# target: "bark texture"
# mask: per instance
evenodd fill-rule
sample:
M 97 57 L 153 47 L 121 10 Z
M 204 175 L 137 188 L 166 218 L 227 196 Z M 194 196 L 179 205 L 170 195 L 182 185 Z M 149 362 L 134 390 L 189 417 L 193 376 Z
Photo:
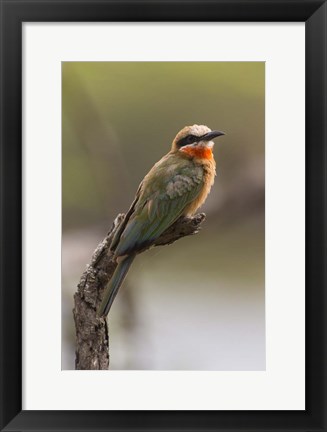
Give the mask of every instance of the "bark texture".
M 98 317 L 96 313 L 101 301 L 103 293 L 116 268 L 117 264 L 110 249 L 111 242 L 116 231 L 124 218 L 124 214 L 119 214 L 116 218 L 109 232 L 102 242 L 97 247 L 79 282 L 77 291 L 74 296 L 74 307 L 73 312 L 75 324 L 76 336 L 76 346 L 75 369 L 80 370 L 105 370 L 109 368 L 109 333 L 106 319 Z M 159 246 L 168 245 L 185 236 L 196 234 L 205 218 L 205 214 L 201 213 L 189 218 L 183 217 L 179 219 L 158 238 L 153 246 Z M 142 249 L 139 253 L 143 252 L 150 247 Z

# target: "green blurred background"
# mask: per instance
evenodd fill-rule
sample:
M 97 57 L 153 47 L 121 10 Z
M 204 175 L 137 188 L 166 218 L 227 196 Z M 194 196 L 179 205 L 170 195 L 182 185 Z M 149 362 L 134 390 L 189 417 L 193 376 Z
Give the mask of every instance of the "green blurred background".
M 140 182 L 155 162 L 169 151 L 174 136 L 184 125 L 201 124 L 226 132 L 226 136 L 217 139 L 214 151 L 217 164 L 217 177 L 209 198 L 201 210 L 208 216 L 199 235 L 181 239 L 173 245 L 154 249 L 138 256 L 116 299 L 109 316 L 111 369 L 202 370 L 264 370 L 265 366 L 264 207 L 265 198 L 264 171 L 265 65 L 260 62 L 63 62 L 62 67 L 62 198 L 63 202 L 62 299 L 62 369 L 74 369 L 74 350 L 73 295 L 80 277 L 96 246 L 104 237 L 116 215 L 128 209 Z

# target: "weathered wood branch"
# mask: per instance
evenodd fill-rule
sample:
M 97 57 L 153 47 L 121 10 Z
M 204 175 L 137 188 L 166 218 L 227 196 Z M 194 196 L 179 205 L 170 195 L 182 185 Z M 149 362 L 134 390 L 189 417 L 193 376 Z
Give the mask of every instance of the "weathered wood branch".
M 74 296 L 74 307 L 73 312 L 75 324 L 76 338 L 76 348 L 75 369 L 82 370 L 104 370 L 109 368 L 109 333 L 106 319 L 98 317 L 96 313 L 98 307 L 101 301 L 104 290 L 113 274 L 117 265 L 114 257 L 110 249 L 111 242 L 116 231 L 124 218 L 124 214 L 119 214 L 116 218 L 109 232 L 102 242 L 97 247 L 79 282 L 77 291 Z M 205 218 L 205 214 L 201 213 L 189 218 L 183 217 L 179 219 L 157 239 L 154 246 L 159 246 L 168 245 L 185 236 L 196 234 Z M 143 252 L 150 247 L 142 249 L 139 253 Z

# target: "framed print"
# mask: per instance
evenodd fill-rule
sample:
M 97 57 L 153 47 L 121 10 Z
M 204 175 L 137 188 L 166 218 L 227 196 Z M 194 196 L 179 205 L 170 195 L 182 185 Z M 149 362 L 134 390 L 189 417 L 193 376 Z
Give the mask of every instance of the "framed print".
M 326 308 L 325 281 L 326 1 L 242 1 L 220 2 L 65 1 L 1 1 L 2 34 L 1 43 L 1 186 L 1 317 L 1 430 L 263 430 L 326 431 Z

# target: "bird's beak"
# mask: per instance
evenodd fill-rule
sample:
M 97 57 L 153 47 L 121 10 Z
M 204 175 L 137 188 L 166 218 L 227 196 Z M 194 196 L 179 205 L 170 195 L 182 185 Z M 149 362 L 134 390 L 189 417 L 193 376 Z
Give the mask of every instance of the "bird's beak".
M 215 138 L 220 136 L 225 135 L 225 133 L 221 131 L 217 131 L 215 130 L 208 133 L 201 137 L 202 140 L 205 141 L 209 141 Z

